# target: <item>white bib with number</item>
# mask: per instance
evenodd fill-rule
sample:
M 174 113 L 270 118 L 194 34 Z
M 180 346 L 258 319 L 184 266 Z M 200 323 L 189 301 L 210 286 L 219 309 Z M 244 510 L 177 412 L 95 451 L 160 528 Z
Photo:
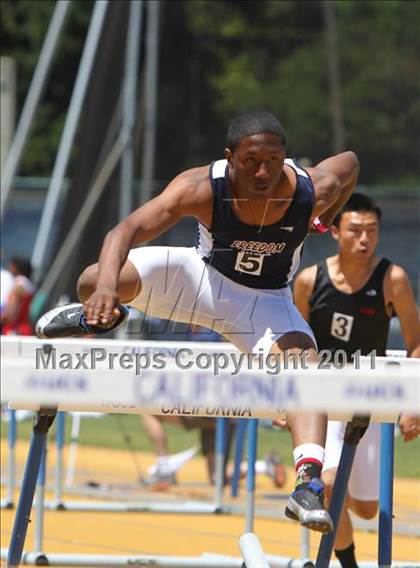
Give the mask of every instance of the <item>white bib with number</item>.
M 331 335 L 343 341 L 349 342 L 354 319 L 354 316 L 343 314 L 338 312 L 334 312 L 331 325 Z
M 235 270 L 245 273 L 257 276 L 261 274 L 262 267 L 265 255 L 259 254 L 255 252 L 249 251 L 240 251 L 237 255 L 235 266 Z

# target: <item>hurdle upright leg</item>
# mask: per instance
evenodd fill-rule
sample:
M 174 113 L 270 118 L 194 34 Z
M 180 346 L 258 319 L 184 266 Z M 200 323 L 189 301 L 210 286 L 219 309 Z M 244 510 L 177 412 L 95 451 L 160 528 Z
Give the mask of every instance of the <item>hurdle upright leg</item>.
M 224 418 L 217 418 L 216 421 L 215 459 L 215 470 L 214 474 L 215 480 L 215 500 L 216 512 L 222 512 L 223 506 L 224 476 L 224 467 L 227 431 L 228 419 Z
M 73 485 L 75 468 L 76 466 L 76 460 L 77 448 L 80 432 L 81 417 L 79 413 L 72 413 L 72 423 L 70 437 L 70 445 L 68 453 L 67 468 L 64 482 L 66 487 L 70 487 Z
M 239 540 L 239 546 L 243 557 L 245 562 L 245 567 L 248 568 L 258 567 L 259 568 L 270 568 L 258 539 L 253 533 L 244 533 Z
M 239 489 L 240 477 L 241 473 L 240 468 L 243 455 L 244 445 L 247 425 L 245 419 L 237 419 L 236 432 L 235 456 L 234 461 L 234 470 L 231 483 L 231 497 L 237 497 Z
M 65 431 L 65 412 L 58 412 L 56 422 L 56 453 L 55 476 L 55 507 L 58 509 L 64 509 L 65 507 L 63 503 L 63 454 Z
M 380 474 L 379 522 L 378 535 L 378 568 L 390 568 L 392 563 L 392 539 L 393 517 L 393 485 L 394 463 L 394 423 L 383 423 L 381 427 Z
M 333 492 L 329 509 L 329 512 L 333 521 L 334 527 L 333 531 L 323 536 L 321 540 L 316 561 L 315 568 L 328 568 L 332 553 L 336 533 L 336 529 L 339 521 L 347 490 L 348 482 L 350 475 L 356 449 L 356 446 L 352 446 L 346 443 L 344 443 L 336 476 Z
M 300 550 L 301 558 L 306 561 L 310 556 L 310 532 L 308 528 L 306 527 L 301 527 L 301 541 Z
M 255 507 L 255 463 L 257 455 L 258 419 L 250 419 L 248 422 L 248 454 L 247 461 L 248 465 L 247 470 L 247 478 L 246 509 L 245 513 L 246 517 L 245 522 L 245 533 L 251 533 L 253 530 Z
M 2 502 L 2 508 L 11 509 L 14 507 L 14 494 L 16 470 L 16 434 L 17 430 L 16 421 L 16 412 L 14 409 L 10 409 L 8 413 L 9 414 L 8 429 L 8 458 L 7 469 L 8 473 L 7 482 L 7 490 L 5 502 Z
M 38 476 L 35 499 L 35 523 L 34 546 L 34 551 L 41 554 L 43 547 L 44 521 L 44 512 L 46 472 L 47 450 L 47 440 L 45 440 L 44 449 L 41 455 L 41 458 Z
M 45 450 L 47 434 L 56 414 L 55 410 L 48 414 L 39 412 L 36 417 L 36 421 L 33 430 L 28 457 L 26 463 L 17 510 L 8 553 L 7 568 L 15 568 L 20 564 L 33 502 L 37 480 L 40 469 L 41 461 Z
M 354 416 L 352 421 L 347 424 L 344 436 L 344 441 L 342 451 L 334 485 L 329 511 L 332 519 L 334 528 L 330 533 L 324 535 L 321 540 L 316 561 L 315 568 L 328 568 L 330 561 L 334 543 L 337 527 L 347 491 L 348 482 L 350 475 L 358 443 L 366 431 L 369 424 L 369 417 L 363 416 Z

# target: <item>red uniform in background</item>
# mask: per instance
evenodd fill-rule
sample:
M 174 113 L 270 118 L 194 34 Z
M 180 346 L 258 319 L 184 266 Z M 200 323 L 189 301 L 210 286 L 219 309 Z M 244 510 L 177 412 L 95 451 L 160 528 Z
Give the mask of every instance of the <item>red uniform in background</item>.
M 1 316 L 2 324 L 2 334 L 7 335 L 19 335 L 24 336 L 33 335 L 33 328 L 30 321 L 29 314 L 31 302 L 35 291 L 35 287 L 30 278 L 31 271 L 29 261 L 20 257 L 14 257 L 10 262 L 9 269 L 13 277 L 13 283 L 7 295 Z

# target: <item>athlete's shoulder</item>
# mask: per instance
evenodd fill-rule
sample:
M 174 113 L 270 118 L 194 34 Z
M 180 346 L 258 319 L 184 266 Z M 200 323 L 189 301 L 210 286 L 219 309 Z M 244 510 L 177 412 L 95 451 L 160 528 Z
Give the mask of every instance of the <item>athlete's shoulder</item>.
M 298 282 L 302 284 L 303 285 L 312 285 L 315 281 L 318 268 L 318 264 L 314 264 L 300 271 L 296 278 L 296 282 Z
M 205 165 L 187 169 L 180 173 L 174 178 L 173 182 L 178 182 L 193 187 L 197 187 L 205 181 L 209 181 L 209 165 Z
M 165 190 L 166 193 L 176 193 L 181 200 L 182 201 L 194 201 L 211 198 L 211 188 L 209 178 L 209 165 L 192 168 L 179 173 L 170 183 Z
M 213 197 L 209 177 L 209 165 L 192 168 L 184 171 L 178 174 L 158 197 L 163 202 L 164 206 L 172 211 L 179 217 L 188 216 L 192 216 L 197 218 L 204 223 L 208 223 L 211 215 Z
M 384 290 L 386 298 L 393 302 L 402 295 L 412 295 L 412 286 L 408 275 L 404 268 L 398 265 L 391 263 L 386 270 L 384 277 Z
M 386 271 L 385 275 L 385 279 L 392 285 L 396 286 L 403 285 L 407 285 L 407 284 L 411 286 L 409 278 L 407 273 L 404 268 L 394 263 L 390 263 Z
M 316 280 L 317 272 L 317 265 L 315 264 L 304 269 L 298 274 L 295 280 L 294 285 L 294 297 L 296 303 L 308 302 L 313 293 Z M 299 309 L 303 309 L 302 305 Z

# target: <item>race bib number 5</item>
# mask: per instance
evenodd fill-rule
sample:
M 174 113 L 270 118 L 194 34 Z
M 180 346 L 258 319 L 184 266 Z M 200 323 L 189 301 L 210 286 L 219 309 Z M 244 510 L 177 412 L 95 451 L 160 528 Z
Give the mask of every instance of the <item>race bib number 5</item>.
M 343 341 L 349 341 L 354 320 L 354 317 L 350 315 L 344 314 L 338 312 L 334 312 L 332 320 L 331 329 L 331 335 Z
M 238 252 L 235 266 L 235 270 L 245 273 L 250 274 L 257 276 L 261 274 L 264 259 L 264 255 L 258 254 L 254 252 L 245 251 Z

